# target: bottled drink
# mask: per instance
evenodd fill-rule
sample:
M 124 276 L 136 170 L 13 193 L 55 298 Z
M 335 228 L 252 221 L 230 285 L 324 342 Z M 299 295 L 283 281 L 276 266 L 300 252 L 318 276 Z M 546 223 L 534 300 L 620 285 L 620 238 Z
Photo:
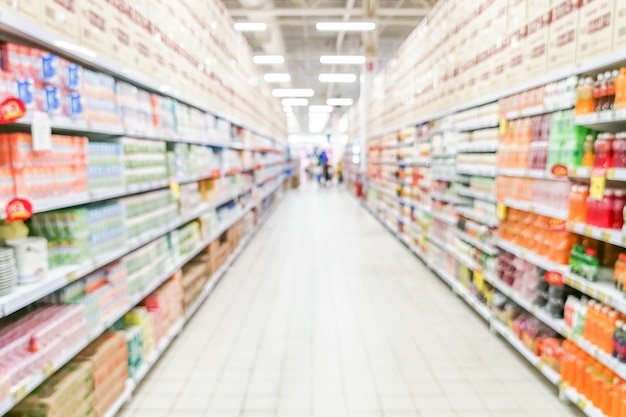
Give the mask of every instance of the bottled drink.
M 614 191 L 612 210 L 612 222 L 611 229 L 621 230 L 624 224 L 623 212 L 626 202 L 625 197 L 626 193 L 622 190 L 619 189 Z
M 614 104 L 614 97 L 615 93 L 614 88 L 614 81 L 613 76 L 611 71 L 604 72 L 604 82 L 605 86 L 601 111 L 604 111 L 612 109 Z
M 612 224 L 612 219 L 613 213 L 612 206 L 614 194 L 612 189 L 607 189 L 604 191 L 603 198 L 599 202 L 597 206 L 597 221 L 596 226 L 603 228 L 610 228 Z
M 615 139 L 612 144 L 613 152 L 613 163 L 616 168 L 626 168 L 626 132 L 622 132 L 615 135 Z
M 593 135 L 587 135 L 587 136 L 583 145 L 583 154 L 582 167 L 593 167 L 594 163 L 594 151 L 595 139 Z
M 598 138 L 595 142 L 594 151 L 595 155 L 594 160 L 594 168 L 611 168 L 613 163 L 612 158 L 612 146 L 611 139 L 612 135 L 607 133 L 599 134 Z
M 597 75 L 597 78 L 593 88 L 594 108 L 593 112 L 598 112 L 602 111 L 605 99 L 606 91 L 606 84 L 603 73 Z
M 619 74 L 616 78 L 614 82 L 615 92 L 615 101 L 614 108 L 617 109 L 626 108 L 626 67 L 620 68 Z
M 582 79 L 578 88 L 578 92 L 577 107 L 576 114 L 588 114 L 593 112 L 594 110 L 595 101 L 593 95 L 594 87 L 594 83 L 592 77 L 586 77 L 583 81 Z

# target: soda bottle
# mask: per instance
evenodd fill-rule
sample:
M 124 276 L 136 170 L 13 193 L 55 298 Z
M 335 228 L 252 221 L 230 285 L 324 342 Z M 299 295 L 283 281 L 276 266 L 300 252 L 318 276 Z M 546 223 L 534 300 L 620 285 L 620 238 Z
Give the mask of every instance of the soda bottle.
M 597 78 L 593 88 L 594 108 L 593 112 L 601 112 L 604 105 L 606 92 L 606 84 L 603 73 L 597 74 Z
M 594 153 L 595 139 L 593 135 L 587 135 L 585 141 L 583 145 L 583 155 L 582 166 L 591 168 L 594 164 Z
M 598 137 L 594 145 L 594 168 L 608 168 L 612 167 L 612 146 L 611 139 L 612 135 L 608 133 L 603 133 L 598 135 Z
M 621 230 L 624 224 L 623 213 L 624 208 L 626 204 L 625 196 L 626 194 L 622 189 L 618 189 L 614 191 L 612 210 L 612 223 L 611 228 L 617 230 Z
M 615 139 L 612 144 L 613 152 L 613 163 L 616 168 L 626 168 L 626 132 L 622 132 L 615 135 Z
M 614 105 L 615 92 L 614 87 L 614 80 L 613 75 L 611 71 L 604 72 L 604 82 L 605 86 L 601 111 L 611 110 Z
M 619 74 L 616 78 L 614 82 L 615 92 L 615 101 L 614 108 L 617 109 L 626 108 L 626 67 L 620 67 Z

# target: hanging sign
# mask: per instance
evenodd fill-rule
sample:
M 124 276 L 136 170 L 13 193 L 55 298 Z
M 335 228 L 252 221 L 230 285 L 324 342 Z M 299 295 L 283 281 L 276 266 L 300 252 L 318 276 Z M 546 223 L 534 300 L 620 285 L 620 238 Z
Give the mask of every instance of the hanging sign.
M 560 164 L 556 164 L 558 165 L 554 165 L 551 169 L 551 173 L 556 177 L 567 177 L 568 175 L 568 170 L 567 166 Z

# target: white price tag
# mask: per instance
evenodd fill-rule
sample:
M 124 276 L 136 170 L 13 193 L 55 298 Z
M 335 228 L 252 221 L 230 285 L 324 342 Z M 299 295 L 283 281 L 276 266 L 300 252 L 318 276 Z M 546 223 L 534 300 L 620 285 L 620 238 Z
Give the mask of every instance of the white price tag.
M 51 122 L 47 113 L 41 112 L 34 112 L 32 116 L 32 122 L 31 129 L 33 150 L 38 151 L 49 150 L 52 148 L 51 133 Z
M 600 113 L 600 117 L 599 117 L 601 121 L 612 121 L 613 119 L 613 111 L 609 110 L 607 111 L 603 111 Z
M 626 119 L 626 109 L 617 109 L 619 110 L 615 110 L 615 118 L 621 120 L 622 120 Z

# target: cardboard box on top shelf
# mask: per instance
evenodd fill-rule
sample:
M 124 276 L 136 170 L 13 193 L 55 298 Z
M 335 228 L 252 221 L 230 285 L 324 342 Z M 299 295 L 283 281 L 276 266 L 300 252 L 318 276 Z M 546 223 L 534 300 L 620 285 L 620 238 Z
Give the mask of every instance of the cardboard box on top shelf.
M 34 23 L 41 23 L 43 8 L 43 0 L 0 0 L 0 8 L 5 9 Z
M 613 21 L 614 5 L 614 0 L 581 0 L 581 5 L 579 11 L 577 49 L 576 59 L 578 63 L 587 62 L 594 58 L 611 52 L 612 46 L 613 29 L 611 25 Z
M 152 23 L 150 19 L 150 15 L 149 0 L 126 0 L 127 6 L 125 9 L 127 13 L 122 17 L 129 29 L 131 42 L 130 40 L 131 56 L 129 66 L 141 73 L 145 74 L 147 69 L 152 67 L 152 49 L 154 45 L 152 31 Z
M 626 3 L 622 0 L 615 0 L 614 8 L 613 21 L 612 25 L 613 29 L 613 50 L 615 51 L 620 50 L 626 48 Z
M 579 4 L 580 0 L 552 0 L 552 6 L 551 23 L 548 31 L 547 72 L 549 73 L 557 70 L 574 66 L 576 62 L 576 58 L 577 40 L 579 36 L 578 26 L 579 14 Z
M 105 0 L 84 0 L 80 3 L 80 41 L 81 45 L 98 53 L 114 61 L 118 62 L 120 56 L 119 47 L 117 43 L 117 38 L 112 30 L 114 26 L 113 22 L 116 17 L 119 18 L 117 14 L 118 10 Z
M 551 18 L 551 0 L 527 0 L 527 28 L 526 39 L 524 47 L 524 55 L 523 70 L 524 76 L 521 80 L 526 80 L 535 78 L 546 73 L 547 63 L 547 50 L 548 34 Z
M 76 1 L 64 1 L 42 0 L 41 23 L 44 27 L 67 38 L 71 42 L 78 42 L 80 38 L 81 25 L 80 20 L 80 9 L 82 6 Z
M 132 50 L 131 45 L 131 34 L 125 18 L 126 14 L 127 2 L 124 1 L 106 0 L 107 6 L 112 8 L 110 15 L 110 29 L 111 45 L 104 45 L 105 47 L 109 46 L 110 48 L 111 58 L 125 66 L 130 67 Z

